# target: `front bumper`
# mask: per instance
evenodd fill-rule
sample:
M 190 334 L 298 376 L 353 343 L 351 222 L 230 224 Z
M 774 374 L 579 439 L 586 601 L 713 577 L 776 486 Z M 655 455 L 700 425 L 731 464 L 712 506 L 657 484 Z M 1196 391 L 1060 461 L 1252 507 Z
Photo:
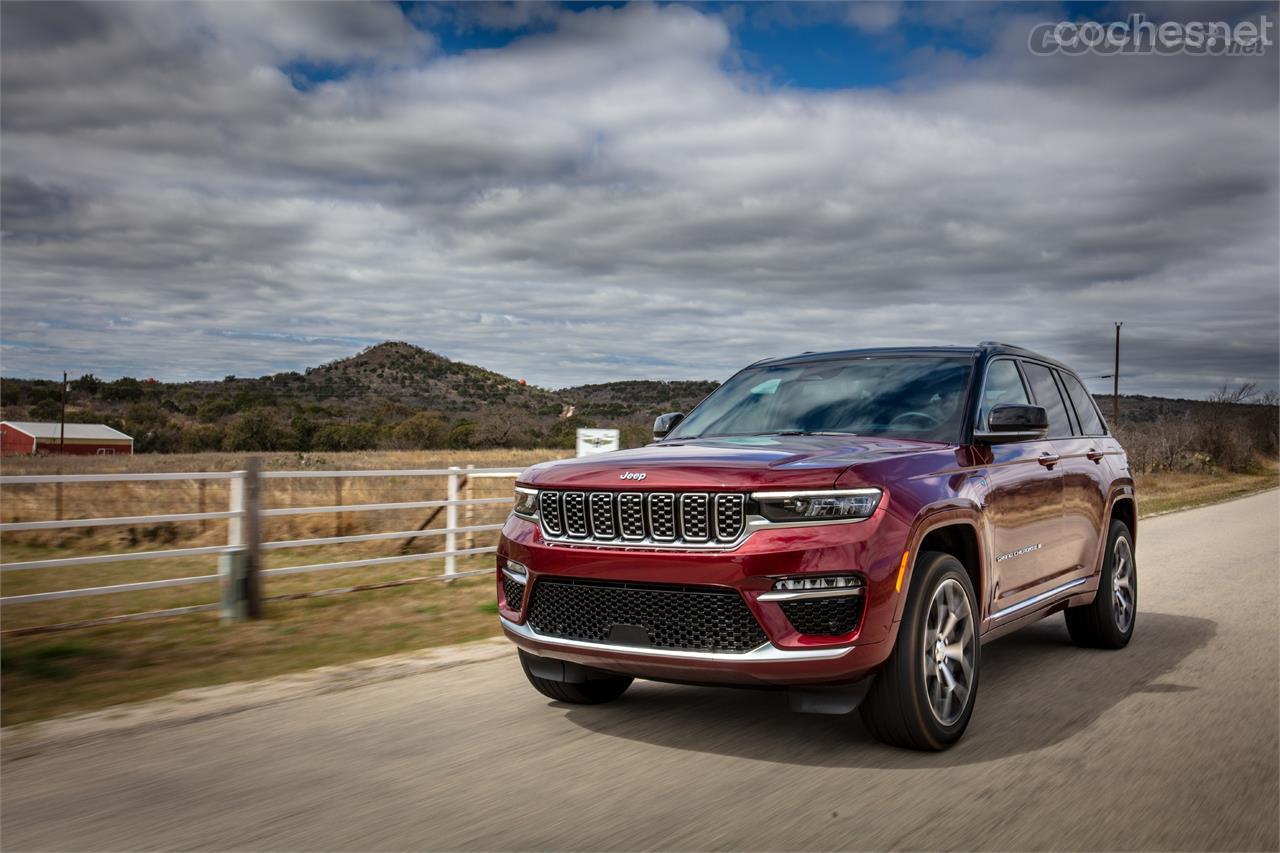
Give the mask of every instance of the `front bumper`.
M 788 685 L 843 683 L 859 680 L 884 662 L 891 650 L 897 594 L 895 582 L 907 531 L 891 514 L 879 511 L 865 522 L 758 531 L 731 551 L 681 552 L 566 545 L 544 541 L 537 525 L 514 516 L 507 520 L 498 549 L 499 614 L 505 635 L 528 653 L 602 670 L 655 679 L 701 683 Z M 509 559 L 527 566 L 530 592 L 523 596 L 527 606 L 540 576 L 645 584 L 675 584 L 730 588 L 739 593 L 768 639 L 761 646 L 744 652 L 714 652 L 596 642 L 542 635 L 526 623 L 524 610 L 508 605 L 501 569 Z M 863 613 L 857 630 L 841 636 L 817 636 L 798 633 L 777 603 L 762 599 L 779 577 L 856 572 L 865 582 Z

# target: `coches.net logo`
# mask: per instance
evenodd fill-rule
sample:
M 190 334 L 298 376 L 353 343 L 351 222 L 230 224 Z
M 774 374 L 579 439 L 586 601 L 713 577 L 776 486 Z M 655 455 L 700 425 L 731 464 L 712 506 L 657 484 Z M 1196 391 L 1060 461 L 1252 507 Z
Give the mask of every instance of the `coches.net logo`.
M 1233 24 L 1225 21 L 1174 21 L 1152 22 L 1139 12 L 1123 20 L 1106 23 L 1095 21 L 1064 21 L 1039 23 L 1030 30 L 1027 44 L 1031 53 L 1039 56 L 1096 54 L 1101 55 L 1145 55 L 1262 56 L 1273 43 L 1274 21 L 1266 14 L 1255 20 L 1242 20 Z

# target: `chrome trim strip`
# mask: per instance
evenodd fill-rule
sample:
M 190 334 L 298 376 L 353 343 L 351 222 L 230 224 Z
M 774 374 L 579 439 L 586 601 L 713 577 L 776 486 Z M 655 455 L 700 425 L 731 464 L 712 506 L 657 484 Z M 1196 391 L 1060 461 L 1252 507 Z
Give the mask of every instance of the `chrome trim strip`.
M 528 581 L 528 576 L 515 573 L 504 567 L 502 570 L 503 575 L 509 579 L 521 585 L 527 585 Z
M 763 593 L 757 599 L 763 602 L 782 602 L 799 600 L 846 597 L 865 595 L 865 587 L 846 587 L 844 588 L 816 589 L 812 590 L 780 590 Z
M 998 619 L 1043 602 L 1065 591 L 1086 583 L 1087 577 L 1071 581 L 1022 601 L 991 614 L 989 619 Z
M 876 488 L 856 488 L 854 489 L 817 490 L 783 491 L 767 491 L 750 493 L 753 499 L 781 499 L 795 497 L 830 496 L 871 495 L 881 495 L 883 490 Z
M 532 488 L 517 485 L 514 487 L 515 491 L 520 492 L 526 494 L 530 494 L 537 495 L 539 490 Z
M 779 649 L 770 643 L 766 643 L 750 651 L 741 653 L 721 652 L 703 652 L 598 643 L 545 636 L 537 633 L 527 625 L 518 625 L 499 615 L 499 620 L 504 630 L 514 637 L 567 649 L 610 654 L 620 654 L 726 663 L 771 663 L 795 661 L 829 660 L 845 656 L 854 650 L 854 646 L 816 649 L 792 650 Z

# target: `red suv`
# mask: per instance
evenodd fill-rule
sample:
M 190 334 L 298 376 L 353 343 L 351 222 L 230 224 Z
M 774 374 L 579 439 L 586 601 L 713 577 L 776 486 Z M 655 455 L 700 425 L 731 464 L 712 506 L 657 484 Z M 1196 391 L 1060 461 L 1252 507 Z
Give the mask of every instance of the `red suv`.
M 1125 646 L 1135 630 L 1136 594 L 1134 486 L 1124 454 L 1076 373 L 1054 360 L 1006 344 L 984 343 L 972 348 L 864 349 L 761 361 L 736 374 L 687 414 L 660 415 L 648 447 L 537 465 L 522 474 L 497 553 L 500 620 L 534 688 L 557 701 L 594 704 L 618 698 L 636 677 L 680 683 L 768 686 L 788 689 L 795 710 L 842 714 L 858 708 L 870 732 L 886 742 L 921 749 L 944 749 L 960 738 L 972 714 L 980 675 L 980 644 L 1060 610 L 1076 643 L 1113 649 Z

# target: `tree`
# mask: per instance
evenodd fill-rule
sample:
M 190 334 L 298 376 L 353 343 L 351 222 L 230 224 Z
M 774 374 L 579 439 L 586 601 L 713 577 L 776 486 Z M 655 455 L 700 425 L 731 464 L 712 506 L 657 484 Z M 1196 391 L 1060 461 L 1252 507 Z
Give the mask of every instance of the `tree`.
M 436 413 L 418 412 L 396 426 L 392 431 L 392 437 L 396 445 L 408 449 L 433 449 L 447 446 L 450 433 L 448 424 L 442 416 Z
M 223 449 L 228 451 L 251 452 L 263 452 L 288 449 L 292 443 L 292 436 L 273 410 L 266 408 L 254 408 L 237 415 L 228 426 L 223 441 Z

